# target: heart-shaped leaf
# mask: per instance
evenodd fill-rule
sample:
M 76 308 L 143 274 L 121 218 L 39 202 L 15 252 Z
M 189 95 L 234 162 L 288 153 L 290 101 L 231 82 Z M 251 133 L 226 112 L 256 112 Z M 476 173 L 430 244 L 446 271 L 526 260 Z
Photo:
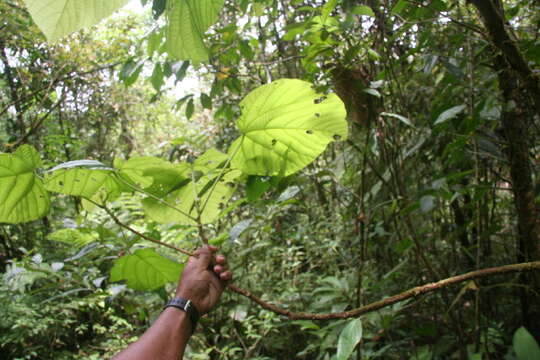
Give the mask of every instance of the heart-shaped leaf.
M 84 27 L 88 27 L 94 25 L 126 4 L 130 0 L 24 0 L 29 11 L 34 21 L 46 36 L 49 41 L 55 41 L 62 37 L 67 35 Z
M 168 259 L 158 254 L 152 249 L 143 249 L 137 250 L 132 254 L 123 256 L 114 262 L 116 263 L 111 270 L 111 275 L 110 280 L 115 281 L 126 280 L 128 287 L 137 290 L 151 290 L 156 289 L 164 285 L 165 283 L 178 281 L 183 265 Z
M 169 53 L 174 57 L 181 60 L 190 60 L 195 63 L 199 63 L 208 60 L 208 51 L 203 40 L 204 34 L 209 27 L 217 20 L 219 12 L 223 5 L 224 0 L 183 0 L 179 1 L 169 1 L 167 12 L 168 22 L 166 47 Z
M 0 223 L 11 223 L 15 224 L 35 220 L 47 214 L 50 208 L 50 202 L 49 195 L 45 189 L 41 180 L 34 173 L 37 167 L 41 165 L 39 155 L 35 149 L 28 145 L 23 145 L 16 150 L 14 154 L 0 154 Z
M 232 165 L 249 175 L 289 175 L 302 169 L 322 153 L 330 142 L 345 139 L 348 135 L 345 106 L 336 94 L 322 95 L 316 92 L 308 82 L 294 79 L 282 79 L 255 89 L 240 102 L 242 113 L 236 124 L 243 135 L 230 146 L 229 154 L 234 154 Z

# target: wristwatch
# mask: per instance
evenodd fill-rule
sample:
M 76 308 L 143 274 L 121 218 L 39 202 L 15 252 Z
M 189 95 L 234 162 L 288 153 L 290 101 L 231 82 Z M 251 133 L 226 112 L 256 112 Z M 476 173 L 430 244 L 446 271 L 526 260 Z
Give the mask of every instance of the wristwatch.
M 200 317 L 199 312 L 193 302 L 189 300 L 182 298 L 178 297 L 172 299 L 164 306 L 164 310 L 169 307 L 174 307 L 179 309 L 187 313 L 191 321 L 192 327 L 192 334 L 195 330 L 199 317 Z

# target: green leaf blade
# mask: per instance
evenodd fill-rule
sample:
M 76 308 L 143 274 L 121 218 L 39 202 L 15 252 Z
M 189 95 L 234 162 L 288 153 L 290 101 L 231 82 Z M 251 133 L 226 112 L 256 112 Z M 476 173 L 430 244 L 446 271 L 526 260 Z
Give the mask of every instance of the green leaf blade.
M 347 360 L 353 352 L 356 346 L 362 338 L 362 323 L 360 319 L 353 319 L 345 326 L 340 335 L 338 340 L 337 353 L 337 360 Z
M 345 120 L 346 112 L 342 101 L 334 94 L 323 96 L 317 93 L 308 82 L 292 79 L 281 79 L 270 84 L 261 86 L 250 93 L 240 104 L 242 115 L 237 121 L 237 126 L 243 135 L 232 144 L 229 153 L 235 155 L 232 161 L 233 166 L 250 175 L 289 175 L 304 168 L 323 152 L 328 144 L 333 141 L 346 139 L 348 134 L 347 124 Z
M 95 170 L 83 168 L 73 168 L 71 169 L 60 169 L 46 176 L 45 181 L 45 186 L 48 191 L 69 195 L 78 196 L 86 198 L 91 198 L 99 191 L 103 188 L 107 190 L 112 191 L 118 188 L 116 182 L 111 176 L 112 171 L 106 170 Z
M 111 270 L 111 275 L 110 280 L 114 282 L 126 279 L 128 287 L 137 290 L 154 290 L 164 285 L 168 282 L 177 282 L 184 266 L 160 255 L 152 249 L 148 248 L 137 250 L 132 254 L 123 256 L 115 261 L 115 264 Z
M 438 117 L 434 123 L 434 125 L 437 125 L 445 122 L 455 117 L 460 113 L 466 108 L 466 105 L 459 105 L 448 109 L 442 112 Z
M 540 347 L 534 338 L 527 330 L 525 327 L 520 327 L 515 333 L 513 339 L 513 346 L 518 360 L 533 360 L 540 359 Z
M 0 222 L 15 224 L 36 220 L 48 213 L 50 206 L 50 201 L 49 196 L 43 185 L 42 181 L 36 176 L 34 172 L 41 163 L 39 155 L 35 149 L 28 145 L 22 145 L 14 154 L 0 154 Z
M 219 12 L 224 4 L 224 0 L 183 0 L 171 2 L 167 10 L 168 24 L 166 46 L 170 55 L 180 60 L 190 60 L 194 63 L 200 63 L 208 60 L 208 51 L 203 40 L 205 31 L 217 20 Z
M 89 27 L 96 24 L 126 4 L 130 0 L 86 0 L 82 1 L 78 0 L 24 0 L 29 11 L 34 21 L 42 31 L 50 42 L 56 41 L 62 37 L 70 34 L 85 27 Z

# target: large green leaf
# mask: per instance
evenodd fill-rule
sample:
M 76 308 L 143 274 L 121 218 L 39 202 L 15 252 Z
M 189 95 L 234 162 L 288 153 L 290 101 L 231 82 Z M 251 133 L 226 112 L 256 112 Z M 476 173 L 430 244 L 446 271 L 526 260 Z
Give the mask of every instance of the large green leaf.
M 14 154 L 0 154 L 0 223 L 19 223 L 31 221 L 39 218 L 43 216 L 49 211 L 50 205 L 49 195 L 45 189 L 42 182 L 34 173 L 37 167 L 41 165 L 39 155 L 35 149 L 28 145 L 23 145 L 16 150 Z
M 316 92 L 308 82 L 291 79 L 281 79 L 270 84 L 259 87 L 246 96 L 240 104 L 242 115 L 237 121 L 237 126 L 243 135 L 232 144 L 229 153 L 235 155 L 232 161 L 233 166 L 250 175 L 289 175 L 302 169 L 323 152 L 328 144 L 335 140 L 344 140 L 347 136 L 346 110 L 341 100 L 334 94 L 324 96 Z
M 235 179 L 241 175 L 241 172 L 237 170 L 228 170 L 221 176 L 217 175 L 213 176 L 203 175 L 194 181 L 189 182 L 177 190 L 171 192 L 162 199 L 164 202 L 151 198 L 147 198 L 143 200 L 143 206 L 145 211 L 150 218 L 161 223 L 174 223 L 188 225 L 196 225 L 195 219 L 200 218 L 202 224 L 210 223 L 217 219 L 220 213 L 225 207 L 235 190 L 236 186 Z M 193 173 L 199 172 L 194 169 Z
M 173 186 L 179 181 L 186 178 L 181 176 L 185 169 L 185 166 L 180 166 L 159 158 L 153 157 L 134 157 L 125 162 L 119 161 L 115 161 L 115 166 L 119 171 L 121 176 L 140 187 L 144 189 L 151 188 L 156 192 L 160 186 L 163 191 L 167 191 L 167 188 Z M 152 187 L 155 181 L 157 186 Z M 169 187 L 165 185 L 170 184 Z
M 211 148 L 201 155 L 197 159 L 194 163 L 196 169 L 200 169 L 206 172 L 216 169 L 224 165 L 228 158 L 228 156 L 214 148 Z
M 127 3 L 130 0 L 24 0 L 29 11 L 33 19 L 46 36 L 49 41 L 55 41 L 62 37 L 82 28 L 91 26 L 97 23 Z
M 223 5 L 224 0 L 170 0 L 167 11 L 168 22 L 167 35 L 167 48 L 170 55 L 178 59 L 186 60 L 190 60 L 195 63 L 205 62 L 208 58 L 208 51 L 203 40 L 204 34 L 209 27 L 217 20 L 219 12 Z
M 109 201 L 119 194 L 122 188 L 113 173 L 113 169 L 93 160 L 79 160 L 61 164 L 50 170 L 45 179 L 45 186 L 48 191 L 69 195 L 78 196 L 100 202 Z
M 518 360 L 535 360 L 540 359 L 540 348 L 533 336 L 529 333 L 525 327 L 520 327 L 515 333 L 513 339 L 513 347 L 516 354 Z
M 337 354 L 336 360 L 347 360 L 353 352 L 356 346 L 362 338 L 362 323 L 360 319 L 354 319 L 349 321 L 342 331 L 338 339 Z
M 143 199 L 143 206 L 145 211 L 150 218 L 161 223 L 174 223 L 188 225 L 195 225 L 199 216 L 202 223 L 209 223 L 214 221 L 219 215 L 234 192 L 236 187 L 235 181 L 241 174 L 239 170 L 223 169 L 229 156 L 211 147 L 192 164 L 182 163 L 173 165 L 179 175 L 160 178 L 155 178 L 152 187 L 144 190 L 155 196 Z
M 110 280 L 115 281 L 126 280 L 128 287 L 138 290 L 151 290 L 156 289 L 164 285 L 165 283 L 178 281 L 183 267 L 184 266 L 160 255 L 150 248 L 137 250 L 132 254 L 123 256 L 116 260 L 111 272 Z

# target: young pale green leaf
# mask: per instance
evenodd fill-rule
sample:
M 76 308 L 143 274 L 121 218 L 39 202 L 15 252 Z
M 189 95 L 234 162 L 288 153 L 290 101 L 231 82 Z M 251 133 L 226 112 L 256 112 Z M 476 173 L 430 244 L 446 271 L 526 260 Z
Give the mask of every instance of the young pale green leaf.
M 0 222 L 15 224 L 35 220 L 45 215 L 50 210 L 50 202 L 49 195 L 45 189 L 41 180 L 36 176 L 34 172 L 41 163 L 39 155 L 35 149 L 28 145 L 23 145 L 16 150 L 13 154 L 0 154 Z
M 528 332 L 526 328 L 522 327 L 515 332 L 513 339 L 513 347 L 516 354 L 518 360 L 535 360 L 540 359 L 540 348 L 538 344 L 532 335 Z
M 169 1 L 167 11 L 168 23 L 166 45 L 168 51 L 171 56 L 181 60 L 190 60 L 194 63 L 199 63 L 208 60 L 208 51 L 203 40 L 204 34 L 209 27 L 218 19 L 218 15 L 223 5 L 224 0 L 184 0 L 180 1 Z
M 30 14 L 35 22 L 45 35 L 49 41 L 55 41 L 62 37 L 67 35 L 84 27 L 88 27 L 94 25 L 120 8 L 128 2 L 128 0 L 28 0 L 24 0 Z
M 110 281 L 115 281 L 126 280 L 128 287 L 137 290 L 153 290 L 158 288 L 169 282 L 173 282 L 178 281 L 184 265 L 175 262 L 158 254 L 152 249 L 144 249 L 137 250 L 132 254 L 123 256 L 116 260 L 111 272 Z
M 335 94 L 323 95 L 317 93 L 309 82 L 293 79 L 282 79 L 259 87 L 246 96 L 240 104 L 242 115 L 236 122 L 242 136 L 230 146 L 229 154 L 234 154 L 232 165 L 249 175 L 281 175 L 286 176 L 301 170 L 322 153 L 330 142 L 346 139 L 348 133 L 344 103 Z
M 340 335 L 338 340 L 337 353 L 337 360 L 347 360 L 353 352 L 356 346 L 362 338 L 362 323 L 360 319 L 353 319 L 345 326 Z
M 463 111 L 466 107 L 466 105 L 458 105 L 446 110 L 440 114 L 434 123 L 434 125 L 437 125 L 446 121 L 453 118 Z

